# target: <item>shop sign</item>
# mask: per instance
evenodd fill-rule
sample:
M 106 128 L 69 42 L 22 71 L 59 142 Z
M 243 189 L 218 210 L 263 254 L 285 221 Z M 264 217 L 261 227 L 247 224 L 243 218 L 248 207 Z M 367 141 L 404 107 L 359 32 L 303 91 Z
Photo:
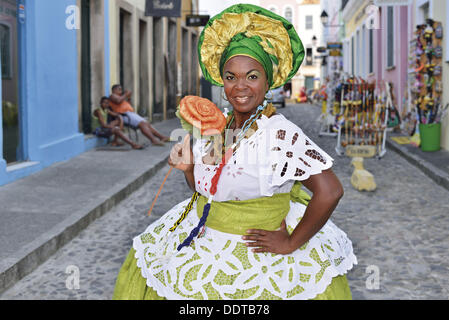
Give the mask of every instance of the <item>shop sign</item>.
M 146 16 L 161 17 L 181 17 L 181 0 L 146 0 L 146 4 L 145 13 Z
M 342 54 L 343 44 L 340 42 L 333 42 L 327 44 L 327 48 L 329 51 L 329 56 L 337 57 L 342 56 Z
M 25 21 L 25 5 L 23 4 L 19 4 L 19 10 L 18 15 L 19 21 L 22 25 Z
M 198 27 L 205 26 L 210 19 L 210 16 L 208 15 L 187 15 L 186 20 L 186 26 L 194 27 Z
M 375 156 L 376 154 L 376 147 L 374 146 L 362 146 L 350 145 L 346 147 L 346 155 L 349 157 L 354 157 L 371 158 Z
M 343 44 L 340 42 L 331 42 L 327 43 L 327 48 L 330 50 L 342 50 L 343 48 Z

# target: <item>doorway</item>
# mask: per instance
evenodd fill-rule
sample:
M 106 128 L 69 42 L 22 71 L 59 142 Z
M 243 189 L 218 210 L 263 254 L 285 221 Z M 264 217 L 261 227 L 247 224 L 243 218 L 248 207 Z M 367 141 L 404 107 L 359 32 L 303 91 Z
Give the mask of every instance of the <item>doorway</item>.
M 198 71 L 199 71 L 198 52 L 197 47 L 198 37 L 196 34 L 192 33 L 191 42 L 191 71 L 190 69 L 191 75 L 191 80 L 190 85 L 191 83 L 190 93 L 193 95 L 198 95 Z
M 183 53 L 181 59 L 182 57 L 182 95 L 183 97 L 188 95 L 189 93 L 190 88 L 189 83 L 189 76 L 190 72 L 189 67 L 189 55 L 186 53 L 190 52 L 189 43 L 189 33 L 187 29 L 186 28 L 182 28 L 182 51 Z
M 162 18 L 154 17 L 153 20 L 153 87 L 154 96 L 153 107 L 153 120 L 158 121 L 163 120 L 164 106 L 164 94 L 165 72 L 165 66 L 163 44 L 163 22 Z
M 139 66 L 140 64 L 139 73 L 139 104 L 137 108 L 137 113 L 143 117 L 149 117 L 149 65 L 148 54 L 149 56 L 148 47 L 148 35 L 147 22 L 143 20 L 140 20 L 139 25 L 139 43 L 140 47 L 139 54 Z
M 92 103 L 91 99 L 92 95 L 91 68 L 91 32 L 90 13 L 91 9 L 90 4 L 90 0 L 81 0 L 81 108 L 82 130 L 86 134 L 92 132 L 91 123 L 91 107 Z
M 120 83 L 122 86 L 123 90 L 128 90 L 134 93 L 133 78 L 133 74 L 132 43 L 132 15 L 127 11 L 123 9 L 120 9 L 120 21 L 119 44 L 120 66 Z M 134 95 L 133 98 L 137 98 Z
M 3 149 L 3 157 L 8 165 L 22 160 L 21 155 L 20 118 L 19 114 L 20 110 L 19 91 L 19 62 L 18 28 L 17 17 L 17 0 L 0 0 L 0 5 L 2 9 L 0 12 L 0 47 L 1 65 L 2 107 Z
M 177 105 L 176 97 L 177 99 L 177 68 L 177 25 L 175 21 L 169 21 L 168 40 L 168 55 L 166 63 L 167 79 L 167 89 L 168 93 L 167 100 L 167 111 L 169 115 L 173 115 L 176 111 Z
M 306 90 L 313 90 L 314 88 L 314 77 L 312 76 L 306 76 L 305 79 L 305 86 Z

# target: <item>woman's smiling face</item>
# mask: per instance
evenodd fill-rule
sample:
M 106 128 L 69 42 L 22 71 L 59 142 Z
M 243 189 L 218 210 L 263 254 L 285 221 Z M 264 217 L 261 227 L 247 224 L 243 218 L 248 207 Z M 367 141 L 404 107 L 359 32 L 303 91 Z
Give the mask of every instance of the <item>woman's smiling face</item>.
M 252 113 L 256 110 L 258 106 L 262 104 L 265 98 L 266 93 L 269 88 L 266 74 L 261 64 L 252 58 L 245 56 L 235 56 L 228 61 L 224 66 L 223 73 L 224 91 L 229 101 L 236 111 L 244 114 L 248 113 Z

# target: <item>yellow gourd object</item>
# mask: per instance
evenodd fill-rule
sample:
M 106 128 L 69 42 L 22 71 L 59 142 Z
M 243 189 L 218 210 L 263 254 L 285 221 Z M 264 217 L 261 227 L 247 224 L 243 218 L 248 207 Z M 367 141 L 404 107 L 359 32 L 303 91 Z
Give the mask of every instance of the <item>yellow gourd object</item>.
M 364 159 L 360 157 L 356 157 L 352 159 L 351 163 L 355 168 L 353 173 L 351 177 L 351 183 L 356 190 L 361 191 L 374 191 L 377 187 L 375 182 L 374 177 L 371 173 L 364 169 L 363 163 Z

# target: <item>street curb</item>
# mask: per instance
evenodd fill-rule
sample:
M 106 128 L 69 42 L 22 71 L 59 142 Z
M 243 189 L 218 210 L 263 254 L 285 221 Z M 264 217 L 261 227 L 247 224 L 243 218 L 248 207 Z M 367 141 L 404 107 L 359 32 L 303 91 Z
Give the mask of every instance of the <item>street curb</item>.
M 24 248 L 18 251 L 11 257 L 1 262 L 0 267 L 0 294 L 1 294 L 34 270 L 54 254 L 57 250 L 61 248 L 73 239 L 94 221 L 106 213 L 140 187 L 167 164 L 168 154 L 164 159 L 157 163 L 127 184 L 114 192 L 110 197 L 99 199 L 99 201 L 90 205 L 91 209 L 78 211 L 44 234 L 36 239 Z
M 386 139 L 386 145 L 405 159 L 410 163 L 415 166 L 419 169 L 430 178 L 436 182 L 436 183 L 444 188 L 449 191 L 449 174 L 441 170 L 435 166 L 431 163 L 415 155 L 410 153 L 407 149 L 388 139 Z

